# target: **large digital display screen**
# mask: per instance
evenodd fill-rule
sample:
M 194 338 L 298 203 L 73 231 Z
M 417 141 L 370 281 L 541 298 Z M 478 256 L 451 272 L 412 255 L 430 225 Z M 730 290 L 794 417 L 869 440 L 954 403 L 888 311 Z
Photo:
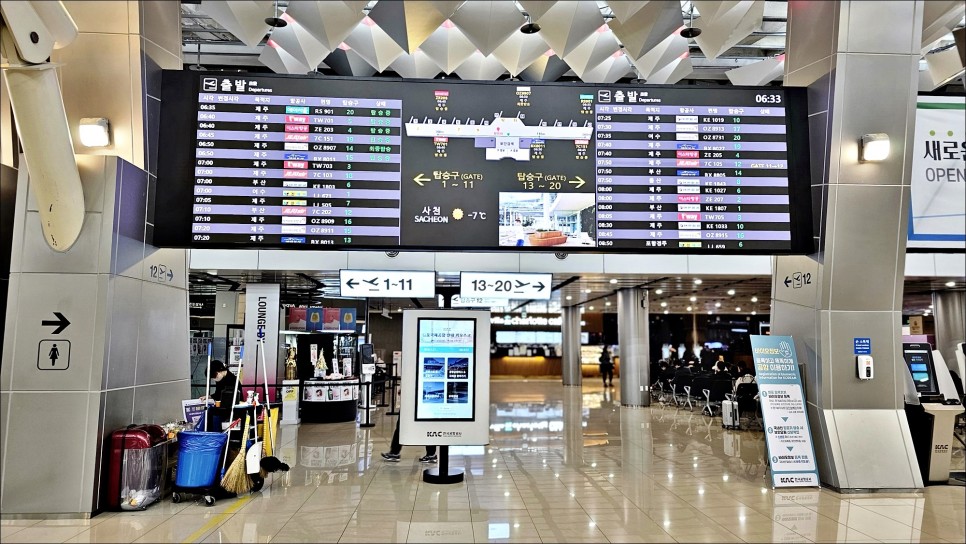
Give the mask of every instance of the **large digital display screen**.
M 475 331 L 476 319 L 438 319 L 418 318 L 417 366 L 415 420 L 420 421 L 432 420 L 475 421 Z
M 484 249 L 488 250 L 689 253 L 808 253 L 813 249 L 805 90 L 775 87 L 599 85 L 343 78 L 167 71 L 163 75 L 161 142 L 166 142 L 159 165 L 154 245 L 188 247 L 273 247 L 315 249 Z

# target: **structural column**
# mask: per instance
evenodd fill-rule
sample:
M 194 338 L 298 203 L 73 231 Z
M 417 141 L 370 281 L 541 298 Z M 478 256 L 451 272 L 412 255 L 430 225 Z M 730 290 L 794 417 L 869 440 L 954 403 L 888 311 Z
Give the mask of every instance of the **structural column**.
M 788 5 L 788 36 L 785 85 L 808 88 L 809 143 L 815 252 L 807 256 L 777 256 L 773 276 L 772 334 L 793 336 L 804 373 L 808 414 L 821 482 L 838 489 L 909 489 L 923 486 L 904 411 L 903 398 L 905 371 L 900 349 L 902 292 L 905 259 L 912 143 L 923 18 L 923 2 L 791 1 Z M 884 162 L 859 162 L 860 139 L 870 133 L 886 133 L 891 141 L 891 154 Z M 855 368 L 855 338 L 869 338 L 875 365 L 874 380 L 858 380 Z M 786 276 L 802 279 L 785 283 Z
M 561 307 L 562 355 L 562 380 L 564 386 L 581 386 L 582 382 L 580 347 L 581 318 L 578 306 Z
M 649 372 L 650 368 L 649 351 L 649 310 L 647 290 L 639 288 L 622 289 L 617 292 L 618 306 L 618 334 L 620 349 L 620 375 L 621 405 L 626 406 L 650 406 Z
M 955 370 L 961 379 L 965 379 L 958 367 L 955 352 L 958 344 L 966 341 L 966 292 L 962 291 L 945 291 L 941 292 L 934 292 L 932 296 L 933 304 L 936 340 L 937 348 L 941 353 L 949 369 Z

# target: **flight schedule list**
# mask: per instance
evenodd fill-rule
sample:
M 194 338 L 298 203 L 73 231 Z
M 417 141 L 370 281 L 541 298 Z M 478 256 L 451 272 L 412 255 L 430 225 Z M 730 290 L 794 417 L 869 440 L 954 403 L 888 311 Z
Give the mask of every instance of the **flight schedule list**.
M 399 241 L 400 172 L 401 166 L 401 100 L 341 97 L 317 97 L 201 92 L 199 100 L 192 234 L 195 241 L 314 245 L 397 245 Z
M 800 96 L 790 105 L 788 89 L 496 84 L 440 82 L 392 82 L 198 74 L 187 102 L 194 109 L 179 130 L 191 127 L 193 147 L 176 152 L 169 169 L 191 178 L 190 241 L 172 243 L 201 247 L 381 248 L 436 248 L 577 250 L 663 252 L 779 253 L 801 251 L 795 240 L 812 239 L 802 225 L 810 223 L 807 198 L 795 197 L 791 185 L 804 182 L 807 196 L 807 156 L 789 145 L 804 138 L 791 136 L 790 108 L 803 108 Z
M 780 93 L 745 94 L 748 103 L 722 96 L 721 104 L 698 106 L 681 102 L 679 94 L 651 92 L 647 103 L 600 103 L 596 104 L 597 195 L 598 247 L 723 250 L 783 250 L 790 245 L 791 230 L 785 112 Z

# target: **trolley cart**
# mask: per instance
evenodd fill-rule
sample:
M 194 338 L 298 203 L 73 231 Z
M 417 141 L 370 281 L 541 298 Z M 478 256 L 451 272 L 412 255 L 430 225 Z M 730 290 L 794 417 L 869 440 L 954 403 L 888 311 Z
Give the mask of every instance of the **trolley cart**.
M 217 494 L 227 498 L 226 492 L 221 489 L 219 479 L 223 450 L 227 447 L 228 435 L 224 432 L 183 431 L 178 434 L 179 448 L 177 474 L 172 494 L 172 502 L 179 503 L 187 494 L 202 495 L 206 506 L 214 506 Z
M 162 482 L 165 467 L 168 443 L 164 429 L 157 425 L 131 425 L 126 428 L 114 431 L 111 436 L 107 502 L 109 508 L 113 510 L 142 510 L 161 498 Z

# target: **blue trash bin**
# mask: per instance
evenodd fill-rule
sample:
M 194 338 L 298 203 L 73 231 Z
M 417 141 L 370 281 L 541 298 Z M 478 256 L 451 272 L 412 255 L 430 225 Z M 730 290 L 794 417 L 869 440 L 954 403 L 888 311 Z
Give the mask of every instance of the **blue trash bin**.
M 222 432 L 181 431 L 178 435 L 179 448 L 176 486 L 186 488 L 198 488 L 209 487 L 213 485 L 218 475 L 218 470 L 228 438 L 227 434 Z

